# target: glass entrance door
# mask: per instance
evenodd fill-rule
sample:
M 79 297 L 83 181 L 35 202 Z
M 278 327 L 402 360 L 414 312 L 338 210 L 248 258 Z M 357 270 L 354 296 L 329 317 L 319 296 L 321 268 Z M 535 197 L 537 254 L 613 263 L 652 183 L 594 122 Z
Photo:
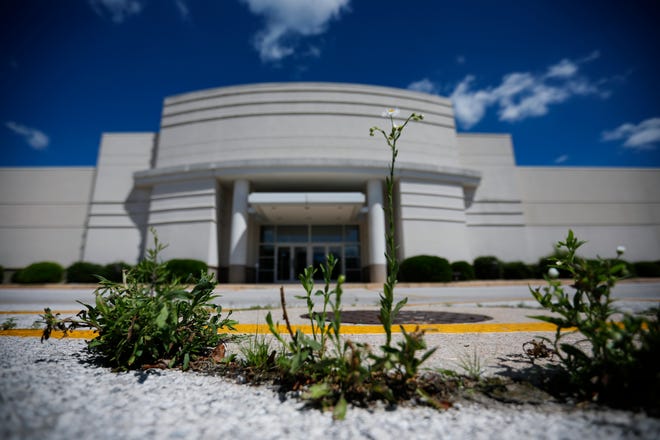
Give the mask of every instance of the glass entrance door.
M 295 282 L 309 265 L 313 265 L 317 270 L 314 277 L 318 280 L 323 279 L 323 274 L 320 268 L 325 262 L 328 255 L 333 254 L 338 261 L 331 278 L 336 279 L 339 274 L 345 274 L 347 281 L 354 282 L 361 281 L 361 263 L 359 225 L 263 225 L 260 232 L 259 255 L 257 270 L 259 282 Z
M 302 274 L 307 264 L 307 246 L 300 246 L 278 245 L 276 255 L 277 255 L 276 264 L 277 282 L 284 282 L 297 281 L 298 274 Z

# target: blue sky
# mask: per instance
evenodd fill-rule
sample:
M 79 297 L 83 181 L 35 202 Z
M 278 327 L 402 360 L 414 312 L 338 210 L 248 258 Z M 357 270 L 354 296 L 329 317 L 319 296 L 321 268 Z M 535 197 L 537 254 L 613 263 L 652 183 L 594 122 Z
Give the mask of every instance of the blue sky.
M 454 101 L 458 131 L 512 133 L 518 165 L 571 166 L 660 166 L 660 8 L 655 0 L 590 1 L 390 0 L 5 0 L 0 3 L 0 166 L 94 166 L 102 132 L 158 131 L 163 97 L 200 89 L 260 82 L 305 81 L 350 82 L 412 89 L 450 97 Z

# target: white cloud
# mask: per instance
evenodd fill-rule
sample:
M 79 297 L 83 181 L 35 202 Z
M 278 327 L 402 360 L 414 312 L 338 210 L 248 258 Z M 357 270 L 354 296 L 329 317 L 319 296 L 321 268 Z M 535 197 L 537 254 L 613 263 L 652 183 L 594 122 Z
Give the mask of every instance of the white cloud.
M 265 62 L 275 62 L 293 54 L 296 49 L 295 39 L 300 36 L 305 37 L 323 34 L 327 29 L 328 23 L 333 19 L 338 19 L 342 11 L 347 9 L 349 0 L 242 0 L 253 14 L 263 16 L 265 20 L 265 27 L 254 36 L 254 44 L 259 53 L 261 60 Z
M 638 124 L 629 123 L 625 123 L 613 130 L 603 132 L 601 137 L 602 141 L 607 141 L 624 140 L 623 147 L 638 151 L 642 151 L 655 150 L 660 143 L 660 117 L 655 117 L 644 120 Z
M 407 89 L 424 93 L 432 94 L 437 93 L 437 87 L 432 81 L 427 78 L 420 79 L 422 80 L 411 82 L 407 87 Z
M 466 60 L 466 57 L 462 55 L 460 55 L 456 57 L 456 60 L 457 64 L 465 64 Z
M 453 102 L 454 108 L 454 112 L 457 118 L 465 127 L 469 127 L 475 124 L 481 120 L 485 114 L 486 108 L 494 102 L 493 94 L 489 91 L 482 90 L 473 92 L 469 90 L 471 83 L 475 80 L 474 76 L 468 75 L 455 89 L 450 97 Z
M 49 145 L 50 141 L 48 136 L 40 130 L 22 125 L 12 121 L 6 121 L 5 126 L 13 132 L 23 137 L 30 147 L 36 150 L 43 150 Z
M 577 73 L 578 69 L 577 64 L 567 59 L 563 59 L 558 63 L 554 65 L 549 67 L 546 76 L 550 78 L 554 77 L 561 78 L 572 77 Z
M 144 0 L 88 0 L 89 4 L 97 15 L 104 18 L 109 17 L 114 23 L 121 24 L 128 18 L 131 16 L 139 14 L 144 8 Z
M 565 154 L 558 156 L 554 161 L 555 164 L 561 164 L 566 162 L 569 158 L 569 156 Z
M 594 52 L 587 57 L 576 61 L 565 59 L 547 68 L 545 73 L 537 74 L 529 72 L 515 72 L 504 75 L 499 86 L 473 90 L 472 86 L 475 80 L 474 76 L 468 75 L 456 86 L 450 97 L 454 104 L 454 111 L 459 122 L 466 128 L 473 126 L 483 118 L 490 106 L 498 107 L 498 116 L 500 121 L 515 122 L 529 118 L 542 116 L 548 113 L 550 106 L 560 104 L 575 96 L 597 95 L 605 99 L 609 92 L 599 89 L 598 84 L 579 74 L 579 65 L 598 58 L 598 53 Z

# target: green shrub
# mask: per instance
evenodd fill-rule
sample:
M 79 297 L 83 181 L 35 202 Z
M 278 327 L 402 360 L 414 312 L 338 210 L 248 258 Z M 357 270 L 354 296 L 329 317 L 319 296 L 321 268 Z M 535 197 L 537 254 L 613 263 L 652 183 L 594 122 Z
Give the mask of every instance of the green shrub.
M 132 266 L 124 262 L 116 262 L 110 263 L 104 266 L 104 273 L 105 278 L 111 281 L 119 283 L 119 282 L 123 282 L 123 275 L 124 271 L 129 271 Z
M 201 273 L 208 274 L 208 267 L 206 263 L 202 261 L 193 259 L 172 259 L 166 262 L 166 266 L 168 271 L 173 278 L 178 278 L 181 282 L 186 283 L 190 282 L 193 283 L 199 281 Z
M 79 262 L 74 263 L 66 269 L 66 281 L 69 283 L 95 283 L 99 281 L 99 276 L 105 277 L 105 270 L 103 266 L 88 262 L 79 261 Z
M 39 263 L 34 263 L 21 270 L 17 271 L 12 278 L 12 281 L 22 284 L 53 283 L 60 283 L 63 279 L 64 269 L 60 264 L 53 262 L 37 262 Z
M 399 273 L 401 281 L 412 282 L 450 282 L 453 278 L 453 272 L 449 263 L 446 259 L 436 256 L 420 255 L 405 259 L 401 264 L 399 269 Z
M 537 278 L 540 270 L 538 264 L 536 263 L 531 263 L 533 264 L 528 264 L 527 266 L 530 272 L 530 276 L 533 278 Z
M 500 279 L 502 276 L 502 264 L 498 258 L 494 256 L 480 256 L 475 259 L 473 265 L 475 273 L 476 278 L 481 280 L 496 279 Z
M 459 261 L 451 263 L 451 267 L 453 274 L 453 279 L 458 281 L 475 280 L 475 272 L 473 266 L 469 262 L 465 261 Z
M 502 264 L 502 275 L 504 279 L 510 280 L 525 279 L 532 278 L 534 274 L 528 265 L 521 261 L 516 261 L 514 262 L 507 262 Z
M 646 261 L 641 261 L 633 264 L 634 269 L 634 273 L 639 277 L 660 277 L 660 262 Z

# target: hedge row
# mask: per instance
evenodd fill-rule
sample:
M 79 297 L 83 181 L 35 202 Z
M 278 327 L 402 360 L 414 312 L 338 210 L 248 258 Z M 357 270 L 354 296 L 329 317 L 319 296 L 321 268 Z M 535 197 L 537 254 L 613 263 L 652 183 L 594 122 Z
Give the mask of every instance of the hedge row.
M 46 261 L 31 264 L 25 268 L 15 272 L 12 276 L 11 281 L 15 283 L 25 284 L 46 283 L 58 283 L 62 281 L 64 273 L 64 269 L 59 263 Z
M 104 265 L 80 261 L 73 264 L 65 269 L 60 264 L 53 262 L 42 262 L 34 263 L 12 274 L 11 282 L 22 284 L 61 283 L 64 279 L 68 283 L 97 283 L 101 277 L 116 282 L 121 282 L 123 278 L 123 271 L 132 268 L 129 264 L 122 262 L 116 262 Z M 172 278 L 176 278 L 185 283 L 197 281 L 201 272 L 208 273 L 208 268 L 205 262 L 191 259 L 172 259 L 166 263 Z M 0 265 L 0 276 L 4 273 Z
M 503 262 L 493 256 L 484 256 L 476 258 L 472 264 L 466 261 L 451 262 L 441 257 L 425 255 L 419 255 L 404 260 L 400 265 L 399 280 L 406 282 L 442 282 L 471 280 L 506 279 L 519 279 L 542 278 L 547 272 L 550 263 L 547 257 L 541 258 L 537 264 L 527 264 L 521 261 Z M 56 262 L 38 262 L 14 273 L 11 280 L 14 284 L 60 283 L 66 278 L 67 283 L 97 283 L 99 276 L 115 282 L 122 282 L 122 271 L 128 270 L 131 266 L 123 262 L 119 262 L 103 265 L 86 262 L 77 262 L 65 269 Z M 208 272 L 208 267 L 203 261 L 191 259 L 172 259 L 167 262 L 167 266 L 172 276 L 185 283 L 195 283 L 199 278 L 199 274 Z M 644 261 L 632 263 L 626 262 L 629 274 L 635 277 L 660 277 L 660 261 Z M 4 269 L 0 265 L 0 283 L 3 279 Z M 560 270 L 560 277 L 568 278 L 568 274 Z
M 458 261 L 450 264 L 447 260 L 441 257 L 425 255 L 420 255 L 405 259 L 400 265 L 399 280 L 406 282 L 441 282 L 470 280 L 477 279 L 481 280 L 504 279 L 508 280 L 542 278 L 546 274 L 551 263 L 549 257 L 542 257 L 537 264 L 527 264 L 521 261 L 504 262 L 493 256 L 482 256 L 475 259 L 472 264 L 466 261 Z M 660 261 L 645 261 L 633 263 L 625 262 L 630 276 L 637 277 L 660 277 Z M 569 274 L 565 271 L 559 271 L 560 278 L 569 278 Z

